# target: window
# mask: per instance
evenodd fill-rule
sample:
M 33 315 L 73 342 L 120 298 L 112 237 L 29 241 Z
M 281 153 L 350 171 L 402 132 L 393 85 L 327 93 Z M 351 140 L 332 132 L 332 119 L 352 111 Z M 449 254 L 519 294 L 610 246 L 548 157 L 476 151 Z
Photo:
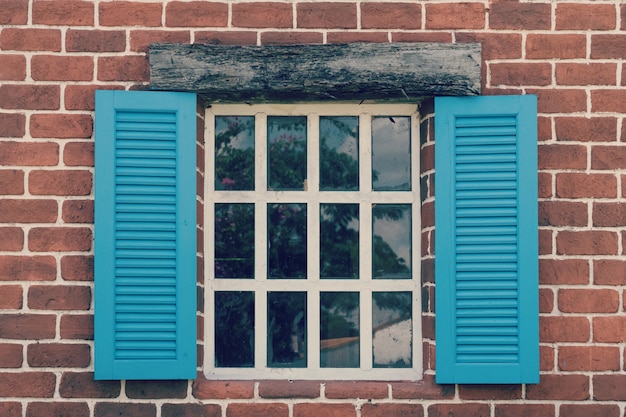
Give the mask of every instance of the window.
M 206 216 L 205 251 L 207 300 L 205 374 L 218 378 L 381 379 L 419 379 L 421 375 L 420 297 L 419 152 L 417 105 L 366 105 L 214 105 L 206 111 Z

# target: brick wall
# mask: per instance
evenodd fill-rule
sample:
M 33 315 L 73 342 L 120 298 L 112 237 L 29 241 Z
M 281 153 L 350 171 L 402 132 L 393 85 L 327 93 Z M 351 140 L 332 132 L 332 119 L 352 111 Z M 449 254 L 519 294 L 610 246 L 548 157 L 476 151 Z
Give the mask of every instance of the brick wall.
M 270 3 L 234 1 L 86 1 L 0 0 L 0 417 L 114 416 L 159 417 L 192 416 L 441 416 L 470 417 L 562 416 L 624 416 L 626 395 L 626 103 L 626 5 L 617 0 L 557 2 L 477 1 L 473 2 L 417 1 L 279 1 Z M 93 93 L 96 88 L 141 89 L 150 82 L 146 52 L 149 42 L 248 44 L 325 43 L 350 42 L 480 42 L 483 46 L 483 94 L 530 93 L 539 95 L 539 187 L 541 384 L 524 386 L 442 386 L 434 384 L 434 333 L 432 219 L 432 141 L 429 118 L 422 123 L 424 301 L 425 380 L 417 383 L 399 382 L 208 381 L 199 374 L 197 381 L 93 381 L 93 366 Z

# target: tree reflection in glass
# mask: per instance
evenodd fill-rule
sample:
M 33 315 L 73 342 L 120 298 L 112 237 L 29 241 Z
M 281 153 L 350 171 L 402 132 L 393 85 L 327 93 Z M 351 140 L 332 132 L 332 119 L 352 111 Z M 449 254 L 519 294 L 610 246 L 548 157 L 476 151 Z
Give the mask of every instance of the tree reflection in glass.
M 268 204 L 268 279 L 305 279 L 307 267 L 307 229 L 306 204 Z
M 374 367 L 406 368 L 412 366 L 412 301 L 410 292 L 374 292 L 372 296 L 373 300 L 373 363 Z
M 269 116 L 267 120 L 268 162 L 268 190 L 305 190 L 307 163 L 306 147 L 307 143 L 307 134 L 306 130 L 307 122 L 306 116 Z
M 215 121 L 215 190 L 254 190 L 254 116 L 216 116 Z
M 360 328 L 359 324 L 360 314 L 359 292 L 320 292 L 320 367 L 325 368 L 358 368 L 360 364 Z
M 217 291 L 215 295 L 215 342 L 215 367 L 254 367 L 254 293 L 237 291 Z
M 381 279 L 411 279 L 411 205 L 407 204 L 400 205 L 384 204 L 378 204 L 372 207 L 373 223 L 373 277 Z
M 325 191 L 348 190 L 359 190 L 358 135 L 359 120 L 357 116 L 342 116 L 332 117 L 323 115 L 320 119 L 320 190 Z
M 267 353 L 268 367 L 291 367 L 302 368 L 307 366 L 306 343 L 307 339 L 306 312 L 306 292 L 268 292 L 267 297 L 268 310 Z
M 359 204 L 320 204 L 320 278 L 359 279 Z
M 215 205 L 214 221 L 215 225 L 215 251 L 214 270 L 216 278 L 254 278 L 254 204 L 219 204 Z
M 411 134 L 410 117 L 399 117 L 377 116 L 372 118 L 372 167 L 373 191 L 390 191 L 395 190 L 407 191 L 411 190 L 411 151 L 410 140 Z

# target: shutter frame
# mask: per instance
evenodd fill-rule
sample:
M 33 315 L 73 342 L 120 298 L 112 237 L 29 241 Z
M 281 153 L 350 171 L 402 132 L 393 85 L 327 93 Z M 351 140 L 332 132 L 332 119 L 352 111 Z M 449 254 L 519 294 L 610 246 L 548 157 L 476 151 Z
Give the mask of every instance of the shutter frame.
M 539 382 L 538 291 L 537 150 L 537 112 L 536 95 L 520 96 L 440 97 L 435 99 L 435 170 L 436 174 L 435 217 L 436 349 L 437 366 L 435 379 L 439 383 L 457 383 L 506 384 Z M 483 232 L 486 240 L 474 245 L 463 246 L 459 223 L 456 219 L 465 215 L 458 206 L 465 204 L 457 190 L 473 182 L 460 183 L 461 179 L 474 178 L 465 172 L 462 163 L 466 160 L 459 159 L 461 167 L 457 167 L 458 137 L 464 134 L 456 124 L 462 117 L 471 124 L 473 119 L 490 118 L 514 118 L 515 122 L 515 215 L 516 225 L 515 242 L 506 247 L 501 238 L 495 239 L 492 232 Z M 468 259 L 487 259 L 491 256 L 496 268 L 502 268 L 498 262 L 509 256 L 514 257 L 517 314 L 509 319 L 518 321 L 518 326 L 495 327 L 496 318 L 486 315 L 482 324 L 475 327 L 467 326 L 464 307 L 467 283 L 462 282 L 457 270 L 464 268 Z M 496 337 L 505 331 L 516 333 L 517 342 L 505 348 L 515 351 L 516 359 L 495 358 L 486 345 L 462 345 L 463 341 L 472 338 L 461 336 L 475 332 L 483 336 L 483 340 L 490 339 L 486 332 L 489 327 Z M 492 284 L 478 273 L 477 281 L 468 283 L 474 288 L 488 288 Z M 496 205 L 486 208 L 485 213 L 502 203 L 502 213 L 511 210 L 500 198 L 503 192 L 497 192 Z M 481 301 L 486 306 L 508 303 L 499 296 Z M 490 164 L 489 147 L 480 155 L 480 164 L 471 165 Z M 457 257 L 466 247 L 472 254 Z M 502 288 L 513 281 L 497 281 Z M 480 175 L 489 176 L 489 171 L 485 170 L 476 177 L 480 181 Z M 514 254 L 503 253 L 515 246 Z M 504 347 L 494 346 L 495 351 L 500 352 Z M 494 248 L 496 252 L 499 259 L 493 260 Z M 480 248 L 485 242 L 493 245 Z M 510 340 L 513 335 L 499 338 Z M 499 159 L 494 165 L 503 165 Z M 461 355 L 469 349 L 470 355 Z M 510 311 L 502 307 L 503 314 Z M 499 323 L 503 323 L 508 319 L 502 318 Z
M 187 93 L 123 91 L 100 91 L 96 92 L 95 151 L 94 310 L 94 364 L 96 380 L 128 379 L 194 379 L 196 375 L 196 134 L 196 94 Z M 153 192 L 146 196 L 120 191 L 124 187 L 144 187 L 151 178 L 169 182 L 172 192 L 167 195 Z M 118 131 L 123 123 L 122 113 L 141 119 L 127 130 L 126 135 L 136 135 L 139 139 L 126 141 L 137 143 L 136 149 L 122 149 Z M 168 116 L 168 132 L 142 130 L 150 123 L 143 119 L 154 117 L 161 118 Z M 116 233 L 123 216 L 115 213 L 124 211 L 127 207 L 132 207 L 125 224 L 132 227 Z M 146 320 L 129 324 L 118 317 L 136 315 L 138 309 Z M 163 248 L 167 254 L 167 268 L 158 263 L 156 253 Z M 167 319 L 149 306 L 167 304 Z M 124 158 L 135 164 L 129 168 L 115 165 Z M 133 229 L 133 225 L 150 229 L 145 236 Z M 172 231 L 162 232 L 165 216 Z M 148 250 L 146 261 L 135 254 Z M 122 325 L 135 328 L 129 333 L 123 333 Z M 150 159 L 165 162 L 152 167 Z M 159 134 L 170 136 L 167 140 L 158 139 Z M 145 227 L 148 215 L 155 218 Z M 151 325 L 155 330 L 151 333 L 144 333 Z M 121 168 L 136 174 L 121 172 Z M 126 176 L 123 181 L 115 178 Z M 148 269 L 150 261 L 153 269 Z

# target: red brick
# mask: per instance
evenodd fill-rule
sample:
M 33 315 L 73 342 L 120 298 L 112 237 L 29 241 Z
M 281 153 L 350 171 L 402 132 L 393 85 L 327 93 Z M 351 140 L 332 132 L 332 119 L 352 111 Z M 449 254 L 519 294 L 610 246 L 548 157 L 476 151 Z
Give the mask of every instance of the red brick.
M 256 45 L 257 41 L 257 33 L 253 31 L 199 31 L 195 33 L 195 43 L 219 45 L 235 45 L 239 46 L 250 45 Z
M 61 52 L 61 31 L 57 29 L 37 29 L 31 28 L 27 29 L 13 28 L 5 28 L 0 33 L 0 49 L 7 50 L 36 51 L 44 51 Z
M 161 417 L 184 417 L 188 416 L 201 417 L 222 417 L 222 411 L 220 406 L 216 404 L 194 404 L 188 403 L 186 404 L 163 404 L 161 410 Z
M 526 59 L 552 59 L 556 58 L 561 59 L 585 58 L 586 54 L 586 35 L 537 34 L 529 34 L 527 38 L 526 47 Z
M 594 174 L 572 173 L 562 173 L 556 175 L 556 196 L 560 198 L 613 198 L 617 197 L 617 180 L 615 176 L 610 174 Z
M 553 231 L 549 230 L 539 229 L 538 237 L 539 239 L 539 254 L 544 255 L 553 254 L 552 242 L 553 240 Z
M 7 309 L 18 310 L 23 307 L 23 294 L 22 287 L 18 285 L 0 285 L 0 293 L 3 295 L 0 299 L 0 309 Z
M 612 117 L 597 117 L 589 118 L 567 117 L 556 117 L 555 122 L 557 140 L 562 141 L 606 142 L 615 142 L 617 139 L 617 119 Z
M 38 55 L 31 58 L 31 75 L 34 80 L 43 81 L 92 81 L 94 66 L 93 58 L 89 57 L 65 56 L 50 56 Z
M 490 65 L 491 75 L 491 86 L 505 85 L 522 86 L 545 86 L 551 84 L 552 80 L 552 71 L 550 63 L 497 63 Z
M 60 90 L 59 86 L 49 85 L 11 85 L 5 84 L 0 86 L 0 108 L 13 109 L 38 110 L 57 110 L 60 106 Z
M 538 194 L 539 198 L 553 198 L 552 187 L 552 174 L 543 172 L 538 172 Z
M 392 32 L 392 42 L 439 42 L 448 43 L 452 42 L 452 37 L 450 33 L 444 32 Z
M 151 43 L 177 43 L 190 44 L 190 33 L 188 30 L 182 31 L 172 31 L 150 30 L 132 30 L 130 33 L 130 51 L 147 52 L 148 48 Z
M 561 346 L 559 349 L 559 369 L 563 371 L 618 371 L 620 368 L 620 352 L 618 347 L 594 346 Z
M 425 15 L 426 16 L 425 25 L 425 29 L 452 29 L 456 30 L 463 29 L 480 29 L 485 28 L 485 9 L 483 4 L 479 3 L 464 2 L 460 3 L 426 4 Z
M 259 2 L 257 3 L 238 3 L 232 5 L 232 24 L 234 27 L 257 28 L 289 28 L 293 27 L 293 16 L 292 5 L 288 3 Z
M 617 202 L 613 203 L 594 203 L 593 208 L 593 225 L 599 227 L 618 227 L 626 225 L 626 204 Z
M 64 372 L 59 387 L 59 392 L 62 398 L 115 398 L 119 396 L 120 392 L 120 381 L 95 381 L 93 372 L 83 372 L 79 373 L 71 372 Z
M 557 248 L 557 253 L 563 255 L 617 255 L 618 247 L 618 238 L 616 233 L 605 231 L 592 230 L 590 231 L 562 231 L 558 233 L 556 242 Z
M 12 137 L 20 138 L 24 136 L 25 132 L 25 123 L 26 119 L 24 114 L 12 113 L 0 113 L 0 136 L 5 138 Z
M 19 368 L 22 366 L 23 358 L 23 346 L 19 344 L 0 343 L 0 368 Z M 0 406 L 0 413 L 2 409 Z
M 435 383 L 434 377 L 431 375 L 424 375 L 423 380 L 412 382 L 395 382 L 391 383 L 392 393 L 392 397 L 395 399 L 435 399 L 439 400 L 444 399 L 451 399 L 454 397 L 455 389 L 454 385 L 440 384 Z
M 555 349 L 550 346 L 540 346 L 540 371 L 550 371 L 554 370 L 555 362 Z
M 0 8 L 3 12 L 0 15 L 0 25 L 15 25 L 26 24 L 28 19 L 28 8 L 29 0 L 0 0 Z M 21 411 L 19 416 L 21 417 Z
M 522 35 L 515 33 L 511 34 L 491 33 L 467 32 L 455 33 L 456 41 L 460 43 L 471 42 L 480 42 L 482 46 L 482 57 L 485 60 L 500 59 L 512 59 L 521 58 L 522 54 Z
M 228 7 L 226 3 L 219 3 L 196 1 L 186 2 L 174 1 L 168 3 L 166 7 L 166 26 L 171 27 L 226 27 L 228 20 Z
M 592 90 L 591 94 L 592 112 L 624 112 L 623 104 L 626 100 L 626 90 Z
M 366 29 L 389 29 L 402 30 L 421 29 L 421 5 L 409 3 L 361 3 L 361 28 Z
M 318 398 L 320 395 L 320 382 L 312 381 L 272 380 L 261 381 L 259 385 L 259 395 L 264 398 Z
M 79 138 L 91 138 L 93 127 L 93 120 L 90 115 L 78 114 L 35 114 L 31 116 L 30 125 L 31 136 L 38 138 L 58 138 L 62 139 Z
M 521 385 L 506 385 L 506 384 L 494 386 L 495 385 L 486 385 L 478 384 L 476 385 L 459 385 L 459 398 L 462 400 L 498 400 L 521 399 L 522 395 Z
M 27 358 L 28 364 L 32 367 L 87 367 L 91 361 L 90 346 L 85 344 L 49 343 L 37 343 L 35 344 L 30 344 L 27 349 Z
M 0 235 L 2 238 L 0 241 L 0 251 L 19 251 L 23 249 L 24 245 L 24 233 L 21 227 L 0 227 Z
M 617 375 L 593 375 L 594 400 L 601 401 L 609 401 L 613 400 L 618 401 L 626 401 L 626 375 Z
M 56 262 L 53 256 L 0 256 L 0 281 L 50 281 L 56 279 Z
M 65 89 L 65 93 L 64 100 L 66 110 L 95 110 L 95 91 L 98 89 L 106 89 L 123 90 L 124 86 L 106 85 L 68 85 Z
M 321 416 L 330 417 L 356 417 L 356 412 L 354 404 L 344 403 L 296 403 L 293 408 L 293 417 L 317 417 Z
M 62 211 L 62 218 L 65 223 L 93 223 L 94 219 L 94 204 L 93 200 L 67 200 L 63 202 Z
M 0 195 L 20 195 L 24 193 L 24 171 L 16 169 L 0 169 Z M 2 149 L 2 145 L 0 143 L 0 150 Z
M 110 2 L 100 3 L 99 8 L 99 23 L 103 26 L 145 26 L 152 27 L 161 26 L 162 3 L 154 3 L 122 1 L 114 1 Z
M 552 285 L 584 285 L 589 284 L 589 278 L 590 274 L 588 261 L 577 259 L 539 259 L 539 280 L 541 284 Z
M 356 5 L 351 3 L 341 3 L 326 2 L 322 3 L 297 3 L 297 27 L 302 28 L 321 28 L 344 29 L 355 29 L 357 26 L 357 14 Z
M 102 57 L 98 58 L 98 74 L 97 79 L 101 81 L 149 81 L 149 68 L 148 61 L 146 56 L 116 56 L 112 57 Z
M 448 417 L 452 416 L 457 417 L 490 417 L 490 407 L 488 404 L 472 403 L 464 403 L 460 404 L 433 404 L 427 407 L 428 417 Z
M 560 289 L 558 292 L 558 306 L 560 311 L 566 313 L 608 313 L 617 312 L 619 307 L 619 292 L 608 289 Z
M 543 113 L 564 113 L 583 112 L 587 110 L 587 96 L 585 90 L 568 89 L 566 90 L 552 89 L 530 90 L 530 89 L 526 91 L 530 94 L 536 94 L 538 97 L 538 112 Z
M 576 226 L 580 227 L 587 226 L 588 220 L 588 213 L 587 204 L 582 202 L 562 201 L 539 201 L 539 226 Z
M 272 417 L 289 416 L 289 410 L 287 404 L 281 403 L 232 403 L 227 405 L 226 414 L 227 417 L 246 417 L 250 416 L 261 417 Z
M 66 314 L 61 317 L 60 328 L 60 335 L 62 339 L 87 340 L 94 340 L 94 320 L 93 315 L 75 314 Z
M 56 403 L 44 402 L 32 402 L 27 405 L 26 417 L 82 417 L 89 414 L 89 408 L 87 403 L 76 403 L 60 402 Z
M 242 399 L 253 398 L 254 392 L 254 387 L 255 383 L 252 381 L 225 381 L 207 380 L 200 374 L 193 384 L 193 396 L 198 399 L 225 399 L 229 398 L 238 399 Z
M 368 382 L 326 382 L 325 394 L 327 398 L 338 399 L 363 398 L 377 398 L 375 399 L 386 398 L 388 395 L 387 383 Z
M 598 259 L 593 261 L 594 280 L 594 284 L 599 285 L 626 285 L 626 260 L 616 259 Z
M 590 398 L 589 391 L 589 377 L 585 375 L 579 375 L 575 374 L 569 375 L 542 375 L 540 383 L 536 385 L 527 385 L 526 398 L 532 400 L 568 400 L 577 401 L 585 400 Z
M 185 398 L 187 393 L 188 381 L 186 380 L 173 380 L 171 381 L 127 381 L 126 386 L 126 394 L 128 398 L 137 399 L 181 398 Z
M 66 144 L 64 148 L 63 160 L 66 166 L 94 166 L 94 142 L 72 142 Z
M 83 30 L 69 29 L 66 34 L 66 50 L 69 52 L 124 52 L 126 44 L 126 35 L 124 31 L 119 30 L 102 31 L 104 30 Z
M 92 175 L 89 171 L 83 170 L 38 170 L 30 172 L 29 181 L 29 189 L 32 194 L 39 195 L 89 195 L 92 188 Z
M 559 169 L 585 169 L 587 166 L 587 150 L 585 146 L 581 145 L 573 145 L 552 144 L 548 145 L 539 145 L 538 150 L 538 167 L 540 170 Z
M 589 320 L 585 317 L 566 317 L 540 316 L 540 338 L 541 342 L 551 343 L 576 342 L 585 342 L 589 341 L 590 335 L 590 325 Z
M 56 331 L 56 315 L 24 314 L 0 314 L 0 338 L 7 339 L 34 340 L 54 338 Z M 2 378 L 0 378 L 0 385 L 3 383 Z
M 604 317 L 593 317 L 593 341 L 603 343 L 622 343 L 626 341 L 626 317 L 620 316 L 608 316 Z
M 593 146 L 591 153 L 591 169 L 604 170 L 626 169 L 626 146 Z
M 489 27 L 492 29 L 529 29 L 527 30 L 540 29 L 549 30 L 551 26 L 551 8 L 550 4 L 542 4 L 522 3 L 503 1 L 490 4 L 489 19 Z
M 94 410 L 94 417 L 116 417 L 121 416 L 144 417 L 156 417 L 156 407 L 154 404 L 138 403 L 139 404 L 131 403 L 122 403 L 116 402 L 114 403 L 96 403 Z
M 626 59 L 626 35 L 622 34 L 598 34 L 591 36 L 591 53 L 590 55 L 591 59 Z
M 37 227 L 30 229 L 28 237 L 28 243 L 30 251 L 86 251 L 91 249 L 92 235 L 90 228 L 80 227 Z
M 58 144 L 50 142 L 10 142 L 0 142 L 0 165 L 41 166 L 50 165 L 54 165 L 58 164 Z
M 552 290 L 547 288 L 539 288 L 539 313 L 551 313 L 554 308 L 554 294 Z
M 53 25 L 92 26 L 94 23 L 94 6 L 92 2 L 85 1 L 65 0 L 58 0 L 54 1 L 44 0 L 36 0 L 33 2 L 32 15 L 33 24 Z
M 58 214 L 58 203 L 53 200 L 27 199 L 0 199 L 0 222 L 13 223 L 51 223 L 56 221 Z
M 589 64 L 567 63 L 556 63 L 556 80 L 558 85 L 616 85 L 616 78 L 617 68 L 616 64 L 610 63 L 595 63 Z
M 33 285 L 29 287 L 28 296 L 28 304 L 31 309 L 44 310 L 88 310 L 91 302 L 91 288 L 83 286 L 65 286 L 43 285 Z
M 323 37 L 322 33 L 314 32 L 263 32 L 261 35 L 261 43 L 264 45 L 280 44 L 278 45 L 297 44 L 321 44 L 323 41 Z
M 387 417 L 391 416 L 404 417 L 424 417 L 424 412 L 423 405 L 419 404 L 390 404 L 381 403 L 377 404 L 367 403 L 361 407 L 361 417 Z
M 537 117 L 538 141 L 543 142 L 548 141 L 553 139 L 552 132 L 552 118 L 539 116 Z
M 42 398 L 51 398 L 54 393 L 56 380 L 56 376 L 52 373 L 46 372 L 32 372 L 25 371 L 18 373 L 0 373 L 0 397 L 19 397 Z
M 551 416 L 555 415 L 555 406 L 552 404 L 528 404 L 495 404 L 495 417 L 512 417 L 543 416 Z
M 331 32 L 327 33 L 327 43 L 348 43 L 361 42 L 380 43 L 384 43 L 388 41 L 388 36 L 386 32 L 345 32 Z
M 3 64 L 0 68 L 0 80 L 7 81 L 21 81 L 25 80 L 26 74 L 26 60 L 25 56 L 21 55 L 5 54 L 0 54 L 0 60 Z
M 609 30 L 616 29 L 616 15 L 614 5 L 604 4 L 557 4 L 556 13 L 556 30 Z

